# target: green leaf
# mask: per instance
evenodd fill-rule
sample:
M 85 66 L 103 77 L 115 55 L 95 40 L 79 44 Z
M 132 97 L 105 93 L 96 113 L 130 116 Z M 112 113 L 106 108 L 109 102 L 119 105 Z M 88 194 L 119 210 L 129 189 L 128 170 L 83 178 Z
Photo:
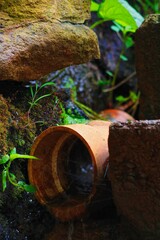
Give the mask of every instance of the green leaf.
M 98 85 L 101 86 L 105 86 L 103 85 L 107 86 L 105 85 L 110 85 L 111 81 L 109 80 L 98 80 Z
M 39 86 L 39 84 L 37 82 L 35 85 L 36 90 L 36 94 L 37 93 Z
M 73 116 L 66 114 L 68 113 L 63 113 L 62 112 L 61 117 L 63 120 L 63 124 L 67 125 L 70 124 L 81 123 L 85 123 L 88 121 L 84 118 L 80 118 L 72 117 Z
M 38 104 L 34 102 L 28 102 L 30 105 L 32 107 Z
M 4 192 L 7 186 L 7 172 L 5 168 L 2 172 L 2 186 L 3 192 Z
M 34 101 L 34 105 L 35 104 L 40 100 L 46 97 L 51 96 L 51 93 L 47 94 L 46 94 L 42 96 L 41 96 Z
M 95 12 L 98 11 L 99 7 L 99 4 L 93 1 L 91 3 L 91 11 Z
M 56 85 L 55 84 L 54 82 L 47 82 L 43 84 L 42 84 L 39 89 L 41 89 L 46 86 Z
M 0 160 L 0 164 L 4 164 L 9 161 L 10 158 L 9 155 L 4 155 Z
M 125 44 L 126 48 L 129 48 L 133 46 L 134 45 L 134 41 L 133 41 L 132 37 L 130 37 L 128 36 L 125 41 Z
M 14 154 L 10 155 L 10 160 L 12 161 L 19 158 L 22 159 L 31 159 L 38 160 L 38 158 L 34 156 L 29 155 L 17 154 Z
M 26 192 L 35 193 L 36 191 L 36 187 L 32 185 L 24 184 L 24 186 L 23 187 Z
M 14 147 L 10 152 L 10 154 L 16 154 L 16 148 Z
M 28 192 L 33 193 L 36 191 L 36 187 L 32 185 L 27 184 L 23 181 L 18 181 L 18 187 Z
M 113 73 L 111 71 L 107 70 L 106 72 L 109 76 L 113 77 Z
M 34 87 L 30 86 L 30 90 L 32 98 L 34 97 L 33 88 Z
M 69 78 L 64 87 L 65 88 L 73 89 L 71 88 L 75 87 L 75 84 L 73 79 L 71 78 Z
M 16 182 L 16 177 L 13 173 L 9 173 L 9 178 L 10 176 L 11 181 Z
M 122 103 L 128 101 L 129 98 L 128 97 L 124 97 L 120 95 L 121 96 L 117 96 L 116 99 L 118 102 Z
M 121 54 L 120 57 L 123 61 L 128 61 L 128 58 L 125 56 Z
M 135 92 L 131 91 L 130 92 L 130 96 L 131 100 L 135 103 L 139 98 L 139 97 Z
M 121 30 L 118 26 L 112 25 L 111 28 L 114 32 L 119 32 Z
M 24 185 L 27 184 L 23 181 L 18 181 L 17 186 L 19 188 L 23 190 L 24 190 Z
M 98 13 L 99 17 L 106 20 L 106 21 L 111 20 L 113 20 L 125 27 L 128 26 L 130 26 L 130 31 L 135 32 L 136 29 L 140 26 L 144 19 L 143 18 L 134 8 L 129 5 L 127 1 L 123 0 L 104 0 L 100 5 Z

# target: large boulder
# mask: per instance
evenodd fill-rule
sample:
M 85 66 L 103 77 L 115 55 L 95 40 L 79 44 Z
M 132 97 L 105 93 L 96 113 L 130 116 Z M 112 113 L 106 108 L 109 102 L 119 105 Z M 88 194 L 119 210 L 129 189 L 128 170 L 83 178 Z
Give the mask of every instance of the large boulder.
M 84 0 L 49 0 L 51 1 L 43 0 L 23 0 L 19 1 L 7 0 L 0 0 L 0 80 L 4 80 L 27 81 L 41 78 L 43 76 L 55 70 L 63 68 L 67 66 L 87 62 L 95 58 L 99 58 L 99 51 L 97 39 L 95 33 L 83 24 L 90 16 L 90 0 L 82 1 Z

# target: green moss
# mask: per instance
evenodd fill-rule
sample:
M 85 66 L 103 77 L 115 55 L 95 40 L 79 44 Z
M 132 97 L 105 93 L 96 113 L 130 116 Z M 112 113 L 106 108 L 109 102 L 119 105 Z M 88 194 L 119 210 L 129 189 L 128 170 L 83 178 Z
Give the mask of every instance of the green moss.
M 0 94 L 0 156 L 5 154 L 5 153 L 9 152 L 10 149 L 14 147 L 19 148 L 20 152 L 25 153 L 29 153 L 30 151 L 31 146 L 34 140 L 36 132 L 36 128 L 34 123 L 29 119 L 28 118 L 25 113 L 22 112 L 14 106 L 8 102 Z
M 22 112 L 14 106 L 11 103 L 9 106 L 9 110 L 11 114 L 11 119 L 8 134 L 8 143 L 10 146 L 10 148 L 16 147 L 21 153 L 29 153 L 30 151 L 31 146 L 33 143 L 35 136 L 36 132 L 36 128 L 34 123 L 30 120 L 26 114 Z
M 34 0 L 0 0 L 0 11 L 7 13 L 11 17 L 23 19 L 28 19 L 45 18 L 50 15 L 51 11 L 53 14 L 55 8 L 52 0 L 40 0 L 42 1 Z
M 0 155 L 2 155 L 8 151 L 7 136 L 9 124 L 10 112 L 9 114 L 8 106 L 6 101 L 2 96 L 1 94 L 0 96 Z

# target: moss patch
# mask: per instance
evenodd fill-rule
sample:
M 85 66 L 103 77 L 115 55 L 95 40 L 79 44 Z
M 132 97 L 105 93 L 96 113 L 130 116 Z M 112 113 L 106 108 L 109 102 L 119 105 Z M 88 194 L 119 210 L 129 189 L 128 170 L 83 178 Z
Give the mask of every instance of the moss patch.
M 52 11 L 52 15 L 55 11 L 56 4 L 55 6 L 53 2 L 54 1 L 43 0 L 39 1 L 35 0 L 2 0 L 0 3 L 0 11 L 2 11 L 6 13 L 11 17 L 23 19 L 25 18 L 28 19 L 45 18 L 48 14 L 48 17 L 51 13 Z
M 9 108 L 11 116 L 8 134 L 8 143 L 10 147 L 11 148 L 16 147 L 18 152 L 23 153 L 29 153 L 30 151 L 30 149 L 36 135 L 36 128 L 34 123 L 29 119 L 28 118 L 26 114 L 22 112 L 14 106 L 15 105 L 10 104 Z
M 7 137 L 9 125 L 10 113 L 8 109 L 8 106 L 6 101 L 2 96 L 1 94 L 0 96 L 0 155 L 2 155 L 8 151 Z

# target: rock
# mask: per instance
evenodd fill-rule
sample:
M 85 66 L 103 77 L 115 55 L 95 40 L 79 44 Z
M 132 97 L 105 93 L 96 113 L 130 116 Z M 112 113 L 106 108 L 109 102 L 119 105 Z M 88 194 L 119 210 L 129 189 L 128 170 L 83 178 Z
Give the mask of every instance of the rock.
M 139 238 L 128 238 L 131 239 L 141 239 L 145 240 L 150 239 L 154 240 L 160 238 L 159 226 L 160 218 L 160 170 L 160 148 L 159 144 L 160 140 L 160 120 L 150 120 L 148 121 L 136 121 L 125 123 L 115 123 L 111 125 L 109 135 L 109 154 L 110 164 L 109 175 L 111 182 L 114 200 L 120 214 L 126 221 L 130 223 L 141 237 Z
M 55 70 L 61 69 L 67 66 L 74 65 L 90 61 L 92 59 L 99 58 L 99 51 L 97 39 L 95 33 L 82 23 L 89 17 L 90 0 L 85 1 L 71 0 L 65 0 L 61 1 L 57 0 L 51 1 L 42 0 L 38 3 L 34 0 L 23 0 L 17 3 L 13 1 L 0 1 L 0 80 L 4 80 L 27 81 L 41 78 L 43 76 Z
M 60 0 L 62 1 L 56 0 L 39 0 L 41 1 L 33 0 L 23 0 L 19 1 L 9 0 L 0 0 L 0 13 L 1 13 L 3 17 L 7 18 L 11 18 L 9 23 L 14 22 L 24 22 L 28 19 L 29 20 L 43 19 L 48 20 L 54 20 L 67 21 L 77 23 L 84 23 L 85 20 L 90 18 L 90 0 L 84 0 L 86 1 L 80 0 Z
M 160 80 L 160 46 L 159 42 L 160 36 L 160 14 L 150 14 L 145 20 L 141 27 L 137 30 L 136 35 L 136 66 L 137 74 L 139 82 L 139 89 L 141 93 L 140 98 L 140 104 L 139 119 L 160 119 Z

